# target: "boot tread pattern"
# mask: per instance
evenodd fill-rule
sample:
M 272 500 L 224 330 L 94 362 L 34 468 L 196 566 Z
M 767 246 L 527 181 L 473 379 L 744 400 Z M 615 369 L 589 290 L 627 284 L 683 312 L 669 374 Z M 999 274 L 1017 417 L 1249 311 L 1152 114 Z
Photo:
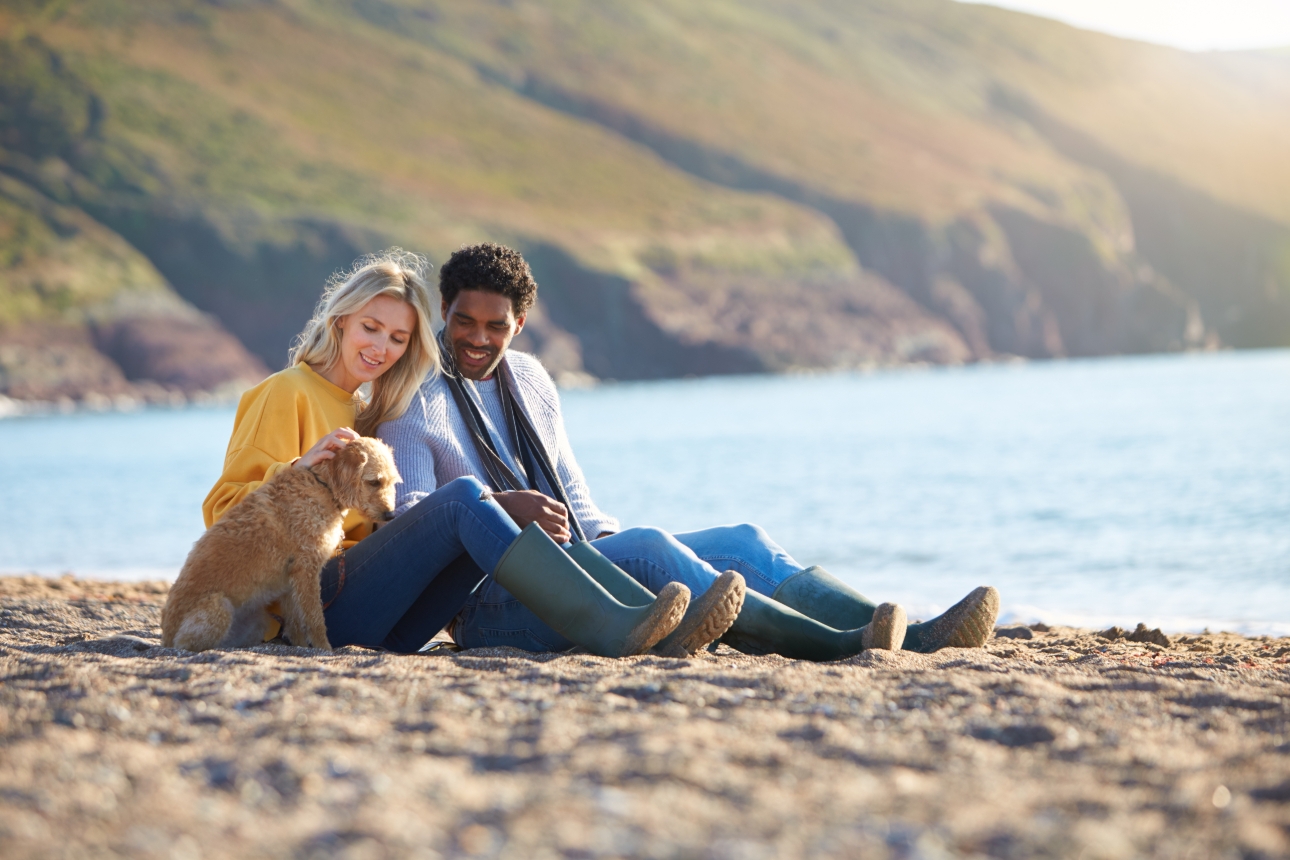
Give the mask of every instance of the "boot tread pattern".
M 999 592 L 992 587 L 978 587 L 946 613 L 942 623 L 930 638 L 935 647 L 975 648 L 983 646 L 993 633 L 993 627 L 999 611 Z
M 652 606 L 648 617 L 633 629 L 625 642 L 623 656 L 635 656 L 645 653 L 679 625 L 689 604 L 690 593 L 688 587 L 672 581 L 661 589 Z
M 723 573 L 695 603 L 695 610 L 688 622 L 683 621 L 677 631 L 679 635 L 655 651 L 661 656 L 683 658 L 689 657 L 718 639 L 732 626 L 742 608 L 745 594 L 745 580 L 737 571 L 730 570 Z M 684 629 L 688 623 L 692 629 Z

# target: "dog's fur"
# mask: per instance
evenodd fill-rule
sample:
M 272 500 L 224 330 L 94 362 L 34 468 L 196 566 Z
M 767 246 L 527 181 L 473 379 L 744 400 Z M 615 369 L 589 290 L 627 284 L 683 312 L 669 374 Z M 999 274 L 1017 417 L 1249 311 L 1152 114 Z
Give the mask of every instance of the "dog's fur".
M 236 504 L 196 542 L 168 596 L 162 615 L 162 645 L 194 651 L 254 645 L 260 642 L 268 620 L 266 606 L 280 600 L 286 635 L 293 644 L 329 649 L 320 595 L 319 571 L 338 549 L 343 536 L 342 523 L 346 509 L 354 509 L 378 523 L 392 516 L 396 485 L 400 480 L 389 446 L 375 439 L 363 438 L 349 442 L 336 456 L 307 468 L 287 468 Z

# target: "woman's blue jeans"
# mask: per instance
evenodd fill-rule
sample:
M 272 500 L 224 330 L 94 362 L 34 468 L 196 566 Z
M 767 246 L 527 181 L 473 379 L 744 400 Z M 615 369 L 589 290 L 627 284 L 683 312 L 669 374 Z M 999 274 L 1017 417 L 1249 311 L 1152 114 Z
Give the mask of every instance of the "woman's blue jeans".
M 521 530 L 474 477 L 463 477 L 448 483 L 326 565 L 321 572 L 322 596 L 328 636 L 333 647 L 354 644 L 382 647 L 402 653 L 414 653 L 444 627 L 463 607 L 495 567 Z
M 655 594 L 670 580 L 685 584 L 696 598 L 708 589 L 721 571 L 732 569 L 743 575 L 749 588 L 769 597 L 780 583 L 803 568 L 757 525 L 739 524 L 674 535 L 653 527 L 634 528 L 592 541 L 592 546 Z M 490 577 L 468 600 L 457 622 L 453 637 L 465 648 L 507 646 L 535 652 L 566 650 L 574 644 L 554 631 Z

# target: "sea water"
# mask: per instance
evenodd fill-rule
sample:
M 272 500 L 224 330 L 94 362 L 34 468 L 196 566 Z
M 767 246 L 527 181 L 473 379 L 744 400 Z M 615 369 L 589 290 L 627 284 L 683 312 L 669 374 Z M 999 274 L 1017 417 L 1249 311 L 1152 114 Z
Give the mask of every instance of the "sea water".
M 1003 595 L 1004 619 L 1099 626 L 1145 622 L 1175 631 L 1209 628 L 1290 635 L 1290 350 L 1123 358 L 808 376 L 759 376 L 605 385 L 561 394 L 568 433 L 598 504 L 627 525 L 654 525 L 676 532 L 743 521 L 757 523 L 804 565 L 819 564 L 875 599 L 903 602 L 914 617 L 927 617 L 979 584 L 995 584 Z M 200 504 L 219 473 L 234 413 L 228 408 L 26 418 L 0 422 L 0 571 L 124 578 L 173 577 L 202 527 Z

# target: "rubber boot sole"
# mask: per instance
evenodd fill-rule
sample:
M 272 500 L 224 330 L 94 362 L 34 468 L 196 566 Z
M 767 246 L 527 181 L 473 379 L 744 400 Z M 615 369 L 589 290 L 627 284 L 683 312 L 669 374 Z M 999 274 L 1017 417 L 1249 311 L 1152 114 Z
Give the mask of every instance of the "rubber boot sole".
M 648 651 L 661 640 L 677 628 L 684 616 L 690 600 L 690 593 L 687 587 L 678 583 L 670 582 L 662 588 L 656 597 L 647 617 L 630 631 L 625 641 L 621 656 L 637 656 Z
M 1000 594 L 994 587 L 978 587 L 938 618 L 932 627 L 922 633 L 922 651 L 931 652 L 947 647 L 960 648 L 974 648 L 983 646 L 991 637 L 1000 607 Z
M 667 639 L 653 650 L 659 656 L 682 658 L 689 657 L 706 647 L 726 633 L 734 622 L 743 606 L 746 586 L 744 578 L 737 571 L 729 570 L 721 574 L 703 595 L 693 602 L 688 616 Z
M 900 650 L 905 638 L 908 620 L 906 612 L 901 605 L 889 603 L 883 603 L 876 607 L 872 621 L 863 629 L 862 642 L 865 649 Z

